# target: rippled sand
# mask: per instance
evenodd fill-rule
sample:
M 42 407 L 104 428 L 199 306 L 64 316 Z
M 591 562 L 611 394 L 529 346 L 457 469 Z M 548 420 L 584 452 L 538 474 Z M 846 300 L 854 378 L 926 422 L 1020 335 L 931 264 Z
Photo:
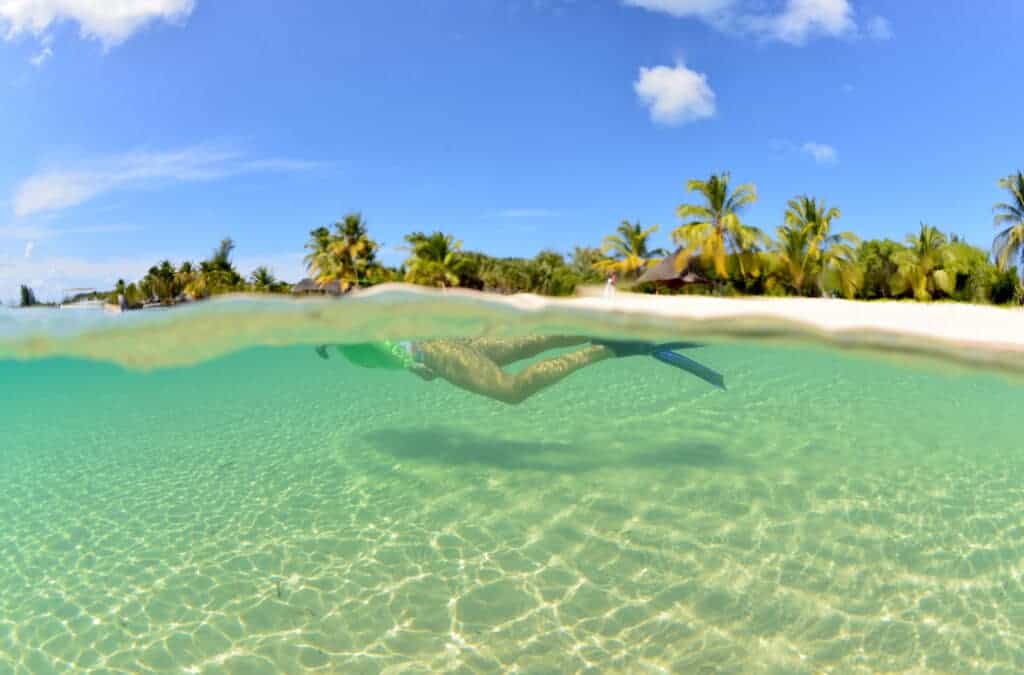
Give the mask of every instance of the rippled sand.
M 253 350 L 192 368 L 140 374 L 74 360 L 0 364 L 3 469 L 0 478 L 0 672 L 136 671 L 219 672 L 717 672 L 1020 672 L 1024 667 L 1024 460 L 1017 421 L 1024 406 L 1024 387 L 996 376 L 906 368 L 823 350 L 717 344 L 690 354 L 726 374 L 729 390 L 723 393 L 649 359 L 630 359 L 596 365 L 515 408 L 396 373 L 360 372 L 337 360 L 323 363 L 306 348 Z

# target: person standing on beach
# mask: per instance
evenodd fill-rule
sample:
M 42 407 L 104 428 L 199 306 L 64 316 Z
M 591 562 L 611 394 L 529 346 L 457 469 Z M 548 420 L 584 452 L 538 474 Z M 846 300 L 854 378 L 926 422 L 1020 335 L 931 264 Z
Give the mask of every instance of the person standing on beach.
M 606 284 L 604 291 L 604 297 L 609 298 L 615 296 L 617 277 L 617 273 L 612 272 L 607 279 Z

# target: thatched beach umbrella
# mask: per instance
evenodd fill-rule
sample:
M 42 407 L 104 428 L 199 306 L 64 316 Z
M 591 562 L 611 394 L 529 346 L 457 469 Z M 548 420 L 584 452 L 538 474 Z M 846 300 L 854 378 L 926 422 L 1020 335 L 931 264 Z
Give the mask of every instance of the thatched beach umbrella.
M 304 278 L 292 287 L 292 294 L 317 293 L 321 292 L 319 285 L 316 282 L 309 278 Z
M 305 278 L 292 287 L 292 294 L 316 294 L 341 295 L 343 292 L 340 281 L 336 280 L 325 283 L 319 283 L 309 278 Z
M 344 292 L 342 288 L 340 280 L 335 280 L 319 286 L 322 292 L 329 295 L 340 295 Z
M 709 283 L 709 280 L 704 277 L 697 271 L 692 257 L 681 265 L 682 247 L 665 258 L 661 262 L 645 271 L 637 281 L 637 283 L 652 283 L 657 287 L 678 288 L 685 285 L 697 283 Z

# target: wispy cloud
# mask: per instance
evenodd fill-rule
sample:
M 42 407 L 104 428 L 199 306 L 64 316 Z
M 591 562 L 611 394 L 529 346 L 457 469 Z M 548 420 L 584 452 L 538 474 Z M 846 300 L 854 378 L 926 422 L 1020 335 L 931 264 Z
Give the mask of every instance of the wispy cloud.
M 709 20 L 733 10 L 736 0 L 623 0 L 625 5 L 637 7 L 653 11 L 666 13 L 678 17 L 695 17 Z
M 53 56 L 54 52 L 52 48 L 53 39 L 51 34 L 46 34 L 41 37 L 40 42 L 40 50 L 29 59 L 30 63 L 37 68 L 39 68 L 48 60 Z
M 67 166 L 53 167 L 29 177 L 17 186 L 12 201 L 15 214 L 21 216 L 75 206 L 105 193 L 123 189 L 145 187 L 167 183 L 210 181 L 248 173 L 304 170 L 320 165 L 315 162 L 278 158 L 252 159 L 234 151 L 217 149 L 205 146 L 196 146 L 173 151 L 159 152 L 140 151 L 97 158 Z
M 166 251 L 159 254 L 150 252 L 132 256 L 96 259 L 64 254 L 46 255 L 51 246 L 41 247 L 26 244 L 25 255 L 18 253 L 0 253 L 0 301 L 16 299 L 19 285 L 24 284 L 31 286 L 39 298 L 45 300 L 60 300 L 67 288 L 96 288 L 100 290 L 111 290 L 118 279 L 134 281 L 143 277 L 150 266 L 168 256 Z M 305 276 L 302 252 L 282 252 L 237 256 L 235 266 L 246 277 L 258 266 L 267 265 L 278 278 L 294 282 Z M 194 256 L 169 256 L 176 265 L 185 259 L 197 259 L 206 253 L 196 251 Z
M 29 255 L 9 256 L 0 256 L 0 300 L 16 298 L 19 285 L 23 284 L 30 285 L 41 300 L 60 300 L 65 289 L 85 287 L 103 289 L 112 288 L 118 278 L 137 279 L 141 277 L 156 258 L 143 256 L 127 258 L 102 260 L 91 260 L 73 256 L 48 256 L 34 255 L 34 247 L 25 247 Z
M 37 68 L 41 67 L 53 54 L 53 49 L 49 46 L 43 46 L 38 52 L 29 59 L 30 63 Z
M 808 141 L 801 146 L 801 151 L 812 158 L 819 164 L 830 165 L 838 163 L 838 155 L 835 149 L 829 145 Z
M 120 44 L 146 25 L 156 21 L 177 22 L 187 18 L 194 9 L 195 0 L 0 0 L 0 28 L 8 40 L 23 34 L 42 35 L 55 24 L 65 20 L 78 24 L 81 36 L 98 40 L 107 48 Z
M 865 23 L 864 30 L 865 34 L 872 39 L 881 40 L 888 40 L 894 37 L 893 29 L 889 20 L 881 16 L 874 16 Z
M 0 226 L 0 239 L 10 239 L 20 241 L 36 241 L 53 239 L 72 234 L 109 234 L 141 231 L 141 227 L 133 225 L 98 225 L 53 227 L 35 224 L 19 224 L 15 225 Z
M 651 119 L 656 122 L 671 125 L 677 125 L 711 117 L 715 114 L 715 95 L 707 82 L 706 75 L 687 68 L 684 64 L 679 63 L 674 66 L 658 66 L 651 68 L 641 67 L 638 79 L 634 83 L 634 89 L 643 104 L 649 108 Z
M 691 18 L 701 20 L 719 31 L 751 35 L 799 46 L 816 37 L 856 36 L 862 32 L 870 37 L 885 39 L 891 36 L 887 20 L 882 17 L 874 17 L 866 23 L 862 31 L 858 27 L 850 0 L 786 0 L 778 11 L 765 11 L 765 3 L 756 0 L 623 0 L 624 4 L 670 15 L 679 18 Z

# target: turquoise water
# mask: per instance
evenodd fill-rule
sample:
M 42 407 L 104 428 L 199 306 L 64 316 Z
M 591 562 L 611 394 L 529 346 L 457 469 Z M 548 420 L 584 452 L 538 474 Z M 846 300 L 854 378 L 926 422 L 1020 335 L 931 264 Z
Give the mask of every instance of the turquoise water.
M 244 303 L 120 324 L 98 320 L 109 332 L 77 334 L 65 323 L 6 324 L 4 354 L 38 359 L 0 361 L 0 672 L 577 672 L 1020 672 L 1024 667 L 1024 462 L 1019 424 L 1024 385 L 1005 374 L 781 341 L 713 339 L 689 355 L 726 375 L 724 393 L 648 358 L 600 362 L 515 407 L 401 373 L 358 370 L 337 357 L 323 362 L 305 342 L 332 332 L 363 337 L 377 323 L 393 331 L 442 326 L 479 334 L 510 317 L 469 306 L 431 306 L 430 313 L 395 321 L 385 302 L 296 322 Z M 601 327 L 593 316 L 560 315 L 516 320 L 514 332 Z M 621 320 L 608 318 L 606 332 L 626 332 Z

